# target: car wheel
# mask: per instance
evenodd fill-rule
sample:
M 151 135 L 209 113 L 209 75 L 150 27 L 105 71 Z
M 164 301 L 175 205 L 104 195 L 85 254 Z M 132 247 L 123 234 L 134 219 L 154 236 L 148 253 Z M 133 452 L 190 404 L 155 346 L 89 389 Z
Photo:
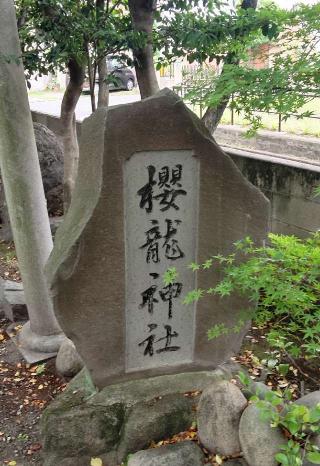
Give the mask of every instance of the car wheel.
M 134 83 L 132 79 L 128 79 L 127 83 L 126 84 L 126 90 L 129 91 L 133 90 L 134 86 Z

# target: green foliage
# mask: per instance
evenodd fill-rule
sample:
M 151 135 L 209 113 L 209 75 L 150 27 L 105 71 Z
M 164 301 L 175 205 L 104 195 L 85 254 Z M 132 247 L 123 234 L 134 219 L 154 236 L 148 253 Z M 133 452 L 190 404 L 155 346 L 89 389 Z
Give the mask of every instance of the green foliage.
M 113 55 L 127 59 L 126 51 L 137 42 L 145 40 L 140 35 L 132 32 L 130 16 L 125 8 L 127 1 L 106 0 L 104 8 L 100 9 L 96 6 L 96 1 L 92 0 L 81 1 L 67 0 L 18 0 L 15 2 L 24 64 L 28 78 L 34 73 L 40 75 L 53 72 L 57 69 L 64 70 L 70 59 L 74 59 L 79 64 L 85 66 L 90 62 L 94 68 L 102 58 L 108 55 Z
M 37 375 L 41 375 L 45 372 L 46 364 L 44 363 L 37 365 L 36 370 L 36 375 L 39 376 Z
M 202 264 L 191 264 L 191 269 L 199 273 L 217 266 L 223 273 L 223 279 L 206 290 L 198 289 L 190 291 L 184 298 L 184 303 L 189 304 L 203 298 L 208 294 L 216 294 L 222 298 L 234 293 L 247 297 L 252 304 L 249 309 L 245 309 L 239 314 L 237 324 L 232 328 L 228 328 L 222 323 L 216 325 L 208 331 L 208 337 L 211 339 L 227 333 L 240 331 L 248 320 L 252 319 L 257 326 L 266 328 L 266 336 L 270 345 L 278 351 L 294 358 L 300 357 L 311 358 L 319 356 L 320 347 L 320 232 L 304 240 L 291 236 L 269 234 L 269 246 L 256 247 L 249 237 L 235 243 L 236 252 L 227 256 L 217 255 Z M 175 279 L 178 275 L 173 267 L 170 272 Z M 285 367 L 281 367 L 281 371 L 285 372 Z
M 251 9 L 245 10 L 239 7 L 234 11 L 220 9 L 219 14 L 210 12 L 197 15 L 190 11 L 169 18 L 159 27 L 160 61 L 170 61 L 177 57 L 187 56 L 190 63 L 203 64 L 196 73 L 194 69 L 184 81 L 189 90 L 184 97 L 193 104 L 216 108 L 229 100 L 233 95 L 232 107 L 235 112 L 242 114 L 250 126 L 247 136 L 252 136 L 262 124 L 259 112 L 277 112 L 286 120 L 292 112 L 300 118 L 310 116 L 312 112 L 301 110 L 305 104 L 320 94 L 320 55 L 318 46 L 320 39 L 320 4 L 309 6 L 300 6 L 290 11 L 281 10 L 270 2 L 257 10 Z M 262 69 L 253 68 L 252 63 L 255 54 L 270 63 Z M 224 65 L 218 68 L 210 66 L 210 62 Z M 259 48 L 262 44 L 267 44 L 267 52 Z
M 228 55 L 233 55 L 234 60 L 247 57 L 247 49 L 264 41 L 266 39 L 276 39 L 283 28 L 288 15 L 285 11 L 274 8 L 263 8 L 257 11 L 252 9 L 246 10 L 239 8 L 236 11 L 224 8 L 220 4 L 220 9 L 216 6 L 211 9 L 201 10 L 196 13 L 193 8 L 175 15 L 163 18 L 157 32 L 158 45 L 163 60 L 170 60 L 176 57 L 187 57 L 190 63 L 196 62 L 201 63 L 215 60 L 222 61 Z
M 280 428 L 285 432 L 288 439 L 287 444 L 278 446 L 280 451 L 274 458 L 283 466 L 302 466 L 305 456 L 312 464 L 320 464 L 320 449 L 312 443 L 312 437 L 320 433 L 320 403 L 314 408 L 309 408 L 304 405 L 290 404 L 292 396 L 288 388 L 282 393 L 278 391 L 267 391 L 262 398 L 258 388 L 257 393 L 249 399 L 260 410 L 260 418 L 265 421 L 270 423 L 271 427 L 276 428 Z M 238 377 L 242 385 L 246 387 L 250 387 L 252 381 L 245 373 L 239 372 Z
M 167 270 L 164 274 L 163 279 L 163 281 L 165 285 L 166 286 L 175 282 L 177 278 L 178 274 L 176 269 L 173 267 L 172 267 L 168 269 Z
M 255 403 L 261 414 L 261 419 L 268 421 L 272 427 L 279 427 L 286 432 L 289 438 L 288 443 L 280 446 L 281 452 L 275 456 L 276 460 L 282 465 L 287 466 L 302 466 L 304 456 L 314 464 L 320 464 L 320 452 L 318 447 L 312 443 L 312 435 L 316 435 L 320 433 L 320 403 L 314 408 L 309 408 L 303 405 L 291 404 L 284 405 L 284 402 L 291 399 L 290 392 L 286 391 L 283 395 L 273 391 L 266 393 L 263 401 L 256 396 L 251 397 L 251 401 Z

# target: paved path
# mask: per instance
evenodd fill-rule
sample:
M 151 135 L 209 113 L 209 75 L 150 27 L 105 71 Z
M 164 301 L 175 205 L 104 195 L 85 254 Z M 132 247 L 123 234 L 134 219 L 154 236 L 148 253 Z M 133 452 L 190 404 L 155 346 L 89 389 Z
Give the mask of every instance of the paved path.
M 49 98 L 45 97 L 49 94 L 45 93 L 42 95 L 29 95 L 29 101 L 31 110 L 55 116 L 59 116 L 62 97 L 62 93 L 50 93 Z M 135 93 L 127 92 L 110 92 L 110 106 L 129 103 L 140 100 L 140 95 L 137 90 Z M 90 96 L 86 95 L 82 95 L 77 105 L 76 112 L 76 117 L 78 121 L 82 121 L 83 119 L 91 114 Z

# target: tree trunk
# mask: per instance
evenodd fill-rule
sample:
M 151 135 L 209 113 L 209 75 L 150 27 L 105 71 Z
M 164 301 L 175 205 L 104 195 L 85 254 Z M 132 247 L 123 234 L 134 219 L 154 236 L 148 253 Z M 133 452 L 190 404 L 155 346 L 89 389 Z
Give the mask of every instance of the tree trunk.
M 106 56 L 99 61 L 98 66 L 99 85 L 98 94 L 98 108 L 103 107 L 107 107 L 109 103 L 109 87 L 107 81 L 106 83 L 107 73 L 107 61 Z
M 217 107 L 208 107 L 202 119 L 205 125 L 211 134 L 213 134 L 217 128 L 217 127 L 220 122 L 224 112 L 228 105 L 231 95 L 225 96 L 222 100 Z M 256 9 L 257 7 L 258 0 L 243 0 L 241 4 L 241 8 L 245 10 L 251 8 Z M 226 65 L 232 63 L 238 65 L 240 61 L 239 59 L 235 58 L 233 54 L 228 54 L 225 60 Z M 221 75 L 223 74 L 225 68 L 222 68 Z
M 227 98 L 221 101 L 217 107 L 208 107 L 205 113 L 202 118 L 202 120 L 205 125 L 211 134 L 213 134 L 217 128 L 217 127 L 220 122 L 224 112 L 227 107 L 230 97 Z
M 44 274 L 44 267 L 52 248 L 52 240 L 36 146 L 24 75 L 23 64 L 15 61 L 21 55 L 13 0 L 1 0 L 0 5 L 0 157 L 1 171 L 18 260 L 22 278 L 30 322 L 25 325 L 19 335 L 20 345 L 34 350 L 46 352 L 57 351 L 64 337 L 54 315 L 53 308 Z M 6 56 L 17 57 L 8 63 L 2 57 Z
M 136 74 L 142 99 L 150 96 L 159 91 L 159 87 L 156 75 L 153 58 L 152 33 L 154 17 L 157 1 L 155 0 L 129 0 L 129 7 L 133 25 L 133 29 L 138 32 L 142 32 L 146 34 L 147 39 L 146 44 L 143 48 L 133 50 Z
M 77 137 L 76 126 L 75 109 L 78 101 L 81 95 L 85 74 L 85 68 L 81 65 L 79 65 L 75 59 L 71 59 L 68 64 L 69 73 L 70 79 L 63 98 L 61 106 L 61 123 L 64 153 L 64 206 L 66 211 L 71 202 L 71 198 L 77 174 L 79 154 L 79 149 Z
M 107 76 L 107 59 L 104 55 L 104 57 L 98 60 L 98 76 L 99 80 L 98 97 L 98 107 L 107 107 L 109 103 L 109 88 L 108 84 L 106 80 Z M 105 9 L 105 0 L 96 0 L 96 4 L 97 18 L 99 27 L 103 27 L 103 13 Z M 97 55 L 100 56 L 100 48 L 104 49 L 106 45 L 102 42 L 98 40 L 97 47 Z M 109 13 L 109 2 L 107 2 L 107 8 Z

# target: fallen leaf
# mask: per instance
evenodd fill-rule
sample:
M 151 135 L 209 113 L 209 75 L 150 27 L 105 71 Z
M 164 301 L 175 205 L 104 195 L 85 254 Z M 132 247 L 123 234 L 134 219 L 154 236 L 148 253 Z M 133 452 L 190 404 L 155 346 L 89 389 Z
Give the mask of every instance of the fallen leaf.
M 91 461 L 90 466 L 103 466 L 102 460 L 99 458 L 91 458 Z

